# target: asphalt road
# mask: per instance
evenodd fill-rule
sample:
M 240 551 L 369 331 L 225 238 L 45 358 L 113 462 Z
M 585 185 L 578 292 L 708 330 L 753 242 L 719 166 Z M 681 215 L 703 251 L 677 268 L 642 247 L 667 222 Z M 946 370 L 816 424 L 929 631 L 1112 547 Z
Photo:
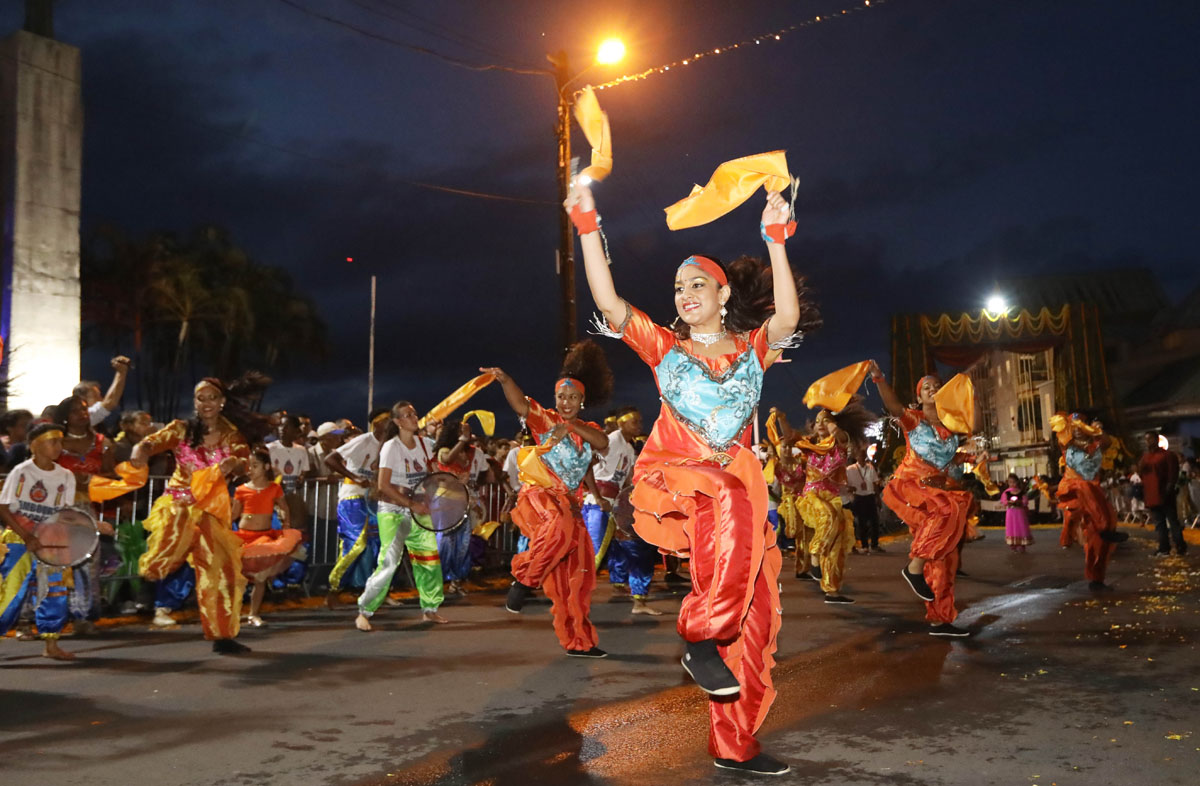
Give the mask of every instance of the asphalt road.
M 663 591 L 653 603 L 668 613 L 661 618 L 631 617 L 629 602 L 613 599 L 603 577 L 592 608 L 608 660 L 584 661 L 563 657 L 550 628 L 548 604 L 534 603 L 519 617 L 505 613 L 495 592 L 477 592 L 443 609 L 451 625 L 423 625 L 414 606 L 381 610 L 371 635 L 353 630 L 353 610 L 296 609 L 268 614 L 270 628 L 243 632 L 254 652 L 238 658 L 214 656 L 193 623 L 165 633 L 131 625 L 62 643 L 81 657 L 75 664 L 45 661 L 37 644 L 0 639 L 0 781 L 4 786 L 125 783 L 370 786 L 376 784 L 736 784 L 755 779 L 714 769 L 706 751 L 706 701 L 678 667 L 682 646 L 673 628 L 678 599 Z M 760 736 L 769 751 L 793 764 L 792 774 L 767 782 L 818 784 L 1040 784 L 1044 786 L 1199 783 L 1200 774 L 1200 663 L 1196 651 L 1200 612 L 1200 554 L 1155 560 L 1146 532 L 1135 529 L 1110 569 L 1111 592 L 1091 594 L 1082 578 L 1082 553 L 1058 549 L 1056 531 L 1038 529 L 1038 543 L 1025 555 L 1009 553 L 997 531 L 967 547 L 959 590 L 960 622 L 975 632 L 971 639 L 948 641 L 927 636 L 919 604 L 898 578 L 906 542 L 892 543 L 886 555 L 850 556 L 845 592 L 858 600 L 855 606 L 826 606 L 814 585 L 784 578 L 784 620 L 775 678 L 780 694 Z

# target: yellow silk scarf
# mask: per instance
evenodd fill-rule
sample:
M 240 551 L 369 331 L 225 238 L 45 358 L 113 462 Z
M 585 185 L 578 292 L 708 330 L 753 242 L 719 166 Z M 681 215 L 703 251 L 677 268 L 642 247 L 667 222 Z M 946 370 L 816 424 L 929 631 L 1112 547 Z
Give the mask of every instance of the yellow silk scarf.
M 490 437 L 494 435 L 495 431 L 495 416 L 493 412 L 482 410 L 472 410 L 463 415 L 462 422 L 467 422 L 471 417 L 475 417 L 479 423 L 486 436 Z
M 611 133 L 607 114 L 600 107 L 593 89 L 589 86 L 581 92 L 574 106 L 575 117 L 591 147 L 591 165 L 585 168 L 580 174 L 594 181 L 602 181 L 612 170 L 613 166 Z
M 89 499 L 93 502 L 102 503 L 146 486 L 148 478 L 148 467 L 144 466 L 139 468 L 126 461 L 119 464 L 114 469 L 120 479 L 115 479 L 94 475 L 90 478 L 88 486 Z
M 810 385 L 803 398 L 804 403 L 810 408 L 822 407 L 834 412 L 840 412 L 850 401 L 862 384 L 869 370 L 870 365 L 869 361 L 862 361 L 833 372 L 819 379 Z
M 973 384 L 968 376 L 960 373 L 940 388 L 934 395 L 935 403 L 939 419 L 944 426 L 955 433 L 970 434 L 974 431 L 975 419 L 975 408 Z
M 422 429 L 429 420 L 443 420 L 450 414 L 474 395 L 492 382 L 494 378 L 491 373 L 483 373 L 474 378 L 461 386 L 427 413 L 418 423 Z
M 751 197 L 761 185 L 768 191 L 782 191 L 791 184 L 784 151 L 780 150 L 736 159 L 720 164 L 705 187 L 694 186 L 690 195 L 665 209 L 667 224 L 672 231 L 706 224 L 730 212 Z

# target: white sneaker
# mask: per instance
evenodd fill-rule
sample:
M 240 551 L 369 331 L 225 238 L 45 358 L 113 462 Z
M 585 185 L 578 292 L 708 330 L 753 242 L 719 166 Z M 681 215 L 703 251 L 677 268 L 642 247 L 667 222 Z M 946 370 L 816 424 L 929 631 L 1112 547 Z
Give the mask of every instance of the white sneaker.
M 152 625 L 156 627 L 172 627 L 178 624 L 171 616 L 169 610 L 163 607 L 156 607 Z

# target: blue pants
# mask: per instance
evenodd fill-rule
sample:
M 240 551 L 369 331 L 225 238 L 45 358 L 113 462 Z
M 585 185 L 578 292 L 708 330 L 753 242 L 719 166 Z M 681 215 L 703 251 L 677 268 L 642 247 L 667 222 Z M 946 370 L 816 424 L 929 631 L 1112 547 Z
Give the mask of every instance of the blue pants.
M 448 581 L 462 581 L 468 578 L 472 562 L 470 550 L 472 527 L 469 521 L 450 532 L 436 532 L 439 558 L 444 579 Z
M 614 584 L 628 584 L 632 595 L 638 597 L 647 595 L 653 576 L 654 567 L 660 557 L 657 548 L 636 537 L 628 540 L 613 539 L 608 548 L 608 565 L 610 582 Z
M 379 561 L 380 543 L 376 507 L 363 496 L 339 500 L 337 508 L 340 555 L 329 577 L 330 590 L 337 591 L 344 585 L 357 588 L 364 587 Z
M 194 589 L 195 583 L 195 571 L 186 561 L 165 578 L 157 583 L 155 595 L 155 607 L 176 611 L 182 607 Z
M 604 560 L 609 544 L 612 540 L 611 529 L 609 522 L 609 514 L 604 512 L 600 506 L 591 503 L 582 505 L 581 512 L 584 524 L 595 550 L 595 568 L 599 569 Z

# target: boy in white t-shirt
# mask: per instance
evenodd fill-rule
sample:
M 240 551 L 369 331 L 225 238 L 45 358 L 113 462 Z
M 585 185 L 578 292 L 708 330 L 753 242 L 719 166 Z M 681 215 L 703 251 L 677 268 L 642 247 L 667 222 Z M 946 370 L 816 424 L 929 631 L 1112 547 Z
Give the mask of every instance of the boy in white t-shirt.
M 340 555 L 329 577 L 329 591 L 326 602 L 329 609 L 334 607 L 336 596 L 348 574 L 350 587 L 362 587 L 377 565 L 380 547 L 375 505 L 371 493 L 378 468 L 380 451 L 390 425 L 390 408 L 379 408 L 370 414 L 368 432 L 355 437 L 327 455 L 325 461 L 331 476 L 341 476 L 343 480 L 338 489 L 338 534 L 340 542 Z
M 29 431 L 28 442 L 32 457 L 14 467 L 5 480 L 0 496 L 0 521 L 6 529 L 0 537 L 0 608 L 0 636 L 16 623 L 30 591 L 36 589 L 35 621 L 39 635 L 45 642 L 44 656 L 59 660 L 72 660 L 76 656 L 59 648 L 58 639 L 69 617 L 69 594 L 64 575 L 67 569 L 51 566 L 33 558 L 32 552 L 40 546 L 32 532 L 32 524 L 43 522 L 75 499 L 75 479 L 73 473 L 55 463 L 62 451 L 63 428 L 57 424 L 43 421 Z
M 415 524 L 414 520 L 423 516 L 428 524 L 428 508 L 413 499 L 412 491 L 429 472 L 433 454 L 433 442 L 419 433 L 419 420 L 415 408 L 407 401 L 396 402 L 391 410 L 392 420 L 400 432 L 381 447 L 376 487 L 379 495 L 378 523 L 380 542 L 379 560 L 375 571 L 368 580 L 358 601 L 359 613 L 355 623 L 358 630 L 371 631 L 370 618 L 385 600 L 395 572 L 407 546 L 417 588 L 424 621 L 443 624 L 449 621 L 437 612 L 444 598 L 442 573 L 435 532 Z

